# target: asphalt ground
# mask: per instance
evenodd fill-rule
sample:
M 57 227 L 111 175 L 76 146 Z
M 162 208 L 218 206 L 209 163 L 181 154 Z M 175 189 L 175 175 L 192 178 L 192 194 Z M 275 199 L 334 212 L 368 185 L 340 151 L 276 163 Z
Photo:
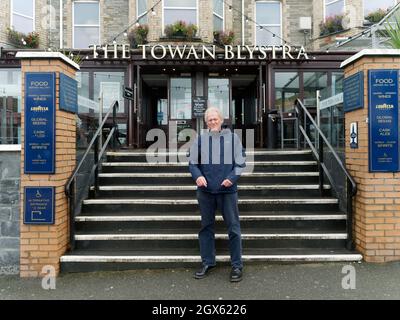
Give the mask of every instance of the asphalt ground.
M 113 272 L 74 273 L 62 274 L 55 279 L 55 289 L 42 289 L 42 278 L 21 278 L 17 275 L 6 275 L 0 276 L 0 300 L 158 300 L 211 300 L 216 301 L 235 300 L 400 300 L 400 262 L 394 262 L 382 264 L 363 263 L 319 263 L 297 264 L 261 264 L 245 265 L 243 280 L 238 283 L 229 283 L 229 276 L 230 268 L 226 266 L 217 266 L 205 279 L 197 280 L 193 278 L 194 269 L 148 269 Z

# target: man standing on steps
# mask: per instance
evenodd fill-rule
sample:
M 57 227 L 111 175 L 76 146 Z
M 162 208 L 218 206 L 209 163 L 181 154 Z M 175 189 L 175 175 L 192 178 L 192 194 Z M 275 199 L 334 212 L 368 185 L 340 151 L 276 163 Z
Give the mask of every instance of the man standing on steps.
M 221 212 L 228 230 L 229 240 L 229 247 L 232 269 L 230 275 L 230 282 L 239 282 L 242 278 L 242 248 L 238 204 L 237 181 L 245 166 L 245 153 L 239 137 L 228 129 L 222 129 L 223 115 L 218 108 L 211 107 L 206 110 L 204 117 L 209 130 L 196 139 L 189 151 L 189 169 L 197 187 L 197 197 L 201 214 L 201 229 L 199 233 L 199 240 L 202 263 L 201 268 L 193 275 L 197 279 L 203 279 L 212 268 L 216 267 L 215 246 L 215 212 L 218 208 Z

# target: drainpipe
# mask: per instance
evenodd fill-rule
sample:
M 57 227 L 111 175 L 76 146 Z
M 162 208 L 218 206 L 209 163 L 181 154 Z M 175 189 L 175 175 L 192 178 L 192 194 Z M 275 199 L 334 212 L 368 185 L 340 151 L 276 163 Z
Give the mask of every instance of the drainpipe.
M 60 0 L 60 49 L 64 48 L 63 47 L 63 0 Z
M 242 8 L 241 13 L 242 11 L 242 45 L 246 44 L 245 43 L 244 36 L 244 22 L 245 24 L 244 19 L 244 0 L 241 1 Z

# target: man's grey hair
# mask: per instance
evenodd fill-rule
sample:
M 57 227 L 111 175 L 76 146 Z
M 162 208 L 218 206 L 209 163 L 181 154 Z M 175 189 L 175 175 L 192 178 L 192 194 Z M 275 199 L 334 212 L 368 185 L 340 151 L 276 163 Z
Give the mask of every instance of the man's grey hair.
M 224 119 L 223 116 L 223 115 L 220 109 L 216 107 L 208 107 L 205 112 L 204 117 L 205 122 L 207 122 L 207 119 L 210 112 L 215 112 L 217 113 L 219 118 L 222 120 Z

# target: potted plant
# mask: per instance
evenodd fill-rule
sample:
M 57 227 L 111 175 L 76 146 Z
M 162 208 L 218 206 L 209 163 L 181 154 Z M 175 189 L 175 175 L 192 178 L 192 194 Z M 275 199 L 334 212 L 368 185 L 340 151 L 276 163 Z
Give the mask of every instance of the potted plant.
M 320 36 L 322 36 L 337 32 L 344 30 L 342 23 L 343 17 L 342 15 L 334 15 L 336 16 L 327 17 L 325 21 L 319 24 L 320 30 Z
M 369 13 L 365 18 L 369 23 L 373 24 L 377 23 L 382 20 L 387 13 L 388 12 L 382 9 L 379 9 L 375 11 Z
M 225 32 L 221 30 L 219 31 L 214 31 L 213 36 L 214 34 L 214 42 L 219 45 L 222 46 L 226 45 L 230 45 L 234 42 L 235 36 L 233 31 L 229 31 Z
M 198 29 L 196 25 L 192 24 L 188 24 L 184 21 L 180 20 L 170 25 L 166 25 L 164 31 L 166 37 L 169 38 L 174 38 L 192 40 L 196 35 Z
M 18 47 L 34 48 L 38 48 L 39 46 L 39 33 L 37 32 L 31 32 L 27 34 L 16 31 L 10 28 L 8 28 L 8 40 L 13 44 Z
M 132 48 L 136 48 L 138 44 L 139 45 L 145 44 L 149 41 L 147 41 L 147 37 L 149 29 L 148 25 L 139 25 L 131 30 L 128 35 L 128 39 Z

